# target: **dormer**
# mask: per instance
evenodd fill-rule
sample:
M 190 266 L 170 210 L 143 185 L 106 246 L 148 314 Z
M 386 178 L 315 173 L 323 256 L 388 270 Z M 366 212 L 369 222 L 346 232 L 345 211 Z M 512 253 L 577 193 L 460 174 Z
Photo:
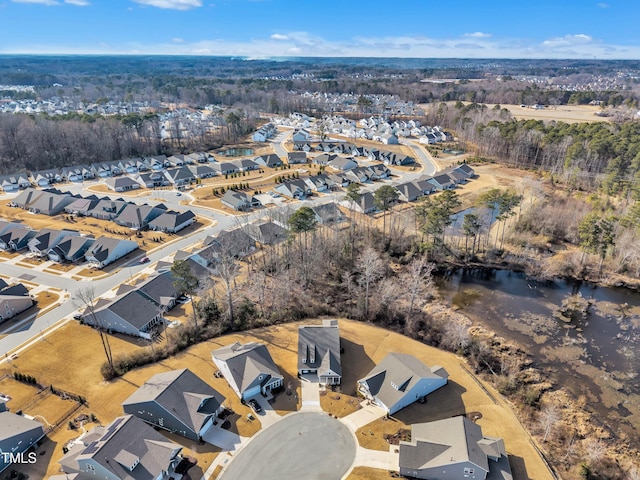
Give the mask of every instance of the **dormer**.
M 120 464 L 124 468 L 131 472 L 135 469 L 138 464 L 139 464 L 140 460 L 138 456 L 129 452 L 125 450 L 121 450 L 113 459 Z
M 405 380 L 401 382 L 397 382 L 391 381 L 390 383 L 393 388 L 399 391 L 404 391 L 406 388 L 412 377 L 410 377 Z

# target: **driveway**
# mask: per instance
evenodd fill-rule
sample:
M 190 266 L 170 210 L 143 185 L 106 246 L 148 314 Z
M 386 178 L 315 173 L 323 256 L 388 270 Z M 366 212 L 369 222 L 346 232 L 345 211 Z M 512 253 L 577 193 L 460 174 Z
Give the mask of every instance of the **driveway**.
M 251 479 L 270 480 L 315 480 L 340 479 L 350 469 L 356 458 L 356 441 L 352 433 L 344 424 L 324 413 L 314 412 L 301 412 L 287 415 L 270 428 L 261 432 L 237 454 L 222 473 L 221 480 L 247 480 Z
M 254 416 L 257 417 L 261 424 L 262 429 L 266 429 L 282 419 L 283 417 L 273 410 L 273 406 L 269 403 L 269 399 L 261 396 L 253 397 L 262 408 L 262 411 L 258 413 L 253 413 Z
M 307 374 L 302 375 L 301 382 L 302 400 L 301 411 L 322 411 L 320 404 L 320 384 L 317 375 Z
M 247 437 L 240 437 L 239 435 L 224 429 L 218 425 L 214 425 L 207 431 L 203 437 L 203 441 L 216 446 L 220 448 L 224 451 L 233 451 L 238 449 L 243 443 L 246 443 L 251 439 Z
M 355 432 L 358 429 L 382 417 L 386 414 L 385 410 L 377 406 L 368 404 L 365 401 L 360 404 L 362 408 L 340 419 L 344 423 Z

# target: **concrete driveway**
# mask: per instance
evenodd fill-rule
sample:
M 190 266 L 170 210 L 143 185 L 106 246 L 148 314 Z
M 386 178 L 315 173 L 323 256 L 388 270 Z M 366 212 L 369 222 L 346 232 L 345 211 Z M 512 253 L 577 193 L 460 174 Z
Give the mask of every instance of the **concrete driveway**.
M 320 384 L 317 375 L 306 374 L 301 377 L 301 388 L 302 400 L 301 411 L 322 411 L 320 404 Z
M 288 415 L 268 429 L 262 431 L 236 455 L 223 472 L 220 478 L 224 480 L 247 480 L 251 479 L 270 480 L 315 480 L 340 479 L 352 466 L 356 458 L 356 440 L 350 430 L 343 424 L 325 413 L 313 412 L 301 412 Z
M 203 441 L 216 446 L 220 448 L 224 451 L 233 451 L 238 449 L 243 444 L 248 442 L 251 439 L 247 437 L 240 437 L 239 435 L 224 429 L 218 425 L 214 425 L 207 431 L 203 437 Z

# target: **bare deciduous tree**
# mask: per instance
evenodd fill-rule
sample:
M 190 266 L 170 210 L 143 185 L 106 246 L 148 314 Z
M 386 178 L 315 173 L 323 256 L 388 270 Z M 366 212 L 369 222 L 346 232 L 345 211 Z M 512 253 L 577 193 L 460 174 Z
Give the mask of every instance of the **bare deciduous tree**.
M 359 282 L 363 289 L 363 318 L 367 320 L 369 313 L 369 295 L 371 285 L 383 274 L 385 266 L 378 252 L 369 246 L 364 248 L 364 249 L 358 258 L 356 265 L 358 272 L 360 273 Z

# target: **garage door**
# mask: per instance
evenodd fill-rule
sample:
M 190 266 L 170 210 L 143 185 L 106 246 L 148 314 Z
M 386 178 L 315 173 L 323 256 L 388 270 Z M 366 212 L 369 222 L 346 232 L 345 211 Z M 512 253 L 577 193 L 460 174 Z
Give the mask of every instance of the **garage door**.
M 246 399 L 254 397 L 260 395 L 260 384 L 256 386 L 246 390 L 243 395 L 243 398 Z

